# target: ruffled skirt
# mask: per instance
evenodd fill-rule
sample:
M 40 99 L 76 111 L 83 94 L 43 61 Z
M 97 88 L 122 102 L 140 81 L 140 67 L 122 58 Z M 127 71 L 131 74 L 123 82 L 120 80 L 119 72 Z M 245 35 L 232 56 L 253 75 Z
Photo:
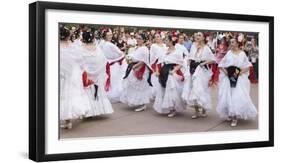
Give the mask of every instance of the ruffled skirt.
M 182 88 L 182 83 L 181 79 L 178 75 L 174 74 L 175 75 L 169 75 L 167 80 L 166 87 L 167 88 L 163 88 L 160 84 L 157 85 L 155 101 L 153 107 L 155 111 L 161 114 L 165 114 L 170 112 L 171 110 L 175 110 L 178 112 L 180 112 L 184 110 L 184 104 L 181 98 Z
M 80 117 L 85 115 L 88 112 L 89 108 L 89 102 L 87 94 L 83 87 L 82 80 L 81 76 L 82 72 L 78 66 L 69 67 L 65 69 L 62 67 L 64 67 L 62 64 L 60 79 L 60 120 L 65 120 L 76 119 Z
M 124 103 L 128 104 L 130 106 L 137 106 L 146 104 L 150 103 L 150 99 L 152 95 L 151 91 L 152 87 L 150 87 L 147 81 L 148 75 L 149 75 L 149 71 L 146 69 L 144 73 L 143 78 L 142 80 L 137 79 L 134 75 L 133 69 L 127 78 L 123 80 L 123 88 L 120 99 L 121 102 Z
M 151 76 L 151 82 L 153 86 L 151 89 L 152 94 L 151 92 L 151 98 L 155 98 L 157 93 L 158 88 L 159 90 L 160 84 L 158 78 L 155 74 L 154 72 Z
M 101 82 L 98 82 L 98 90 L 97 97 L 95 97 L 95 93 L 96 89 L 95 89 L 94 85 L 92 85 L 89 87 L 85 88 L 85 90 L 87 93 L 89 101 L 90 108 L 85 116 L 88 117 L 97 116 L 105 114 L 111 114 L 114 112 L 111 104 L 109 100 L 105 91 L 103 82 L 99 81 Z M 102 81 L 104 81 L 103 79 Z
M 121 66 L 118 62 L 110 66 L 110 76 L 111 74 L 110 81 L 110 87 L 108 91 L 107 92 L 107 96 L 111 102 L 118 102 L 120 101 L 120 97 L 122 90 L 122 84 L 123 78 L 125 74 L 126 67 L 127 67 L 125 63 L 123 62 Z
M 190 106 L 197 106 L 202 108 L 206 110 L 211 110 L 212 108 L 211 96 L 210 92 L 209 81 L 211 78 L 212 74 L 211 70 L 208 70 L 199 66 L 198 66 L 195 71 L 193 75 L 191 77 L 189 70 L 189 66 L 185 74 L 185 81 L 182 94 L 181 96 L 184 101 L 185 102 Z
M 237 118 L 244 119 L 253 119 L 257 116 L 257 112 L 256 108 L 252 102 L 250 95 L 250 82 L 247 74 L 242 74 L 244 75 L 239 76 L 236 87 L 231 89 L 229 80 L 227 76 L 222 72 L 220 74 L 219 81 L 218 102 L 217 107 L 217 111 L 220 115 L 222 118 L 226 118 L 230 116 L 236 116 Z

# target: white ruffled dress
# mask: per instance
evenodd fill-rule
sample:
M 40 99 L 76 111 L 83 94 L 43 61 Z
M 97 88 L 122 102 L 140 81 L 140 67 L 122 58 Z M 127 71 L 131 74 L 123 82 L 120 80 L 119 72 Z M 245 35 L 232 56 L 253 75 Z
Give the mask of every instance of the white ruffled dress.
M 173 74 L 169 74 L 166 85 L 166 88 L 163 88 L 160 84 L 156 85 L 157 87 L 156 92 L 156 96 L 155 101 L 153 107 L 155 111 L 161 114 L 165 114 L 170 113 L 170 111 L 174 110 L 177 112 L 182 112 L 185 108 L 184 109 L 184 104 L 181 98 L 182 88 L 183 84 L 182 77 L 175 73 Z M 183 55 L 177 49 L 169 54 L 164 55 L 163 64 L 174 64 L 181 65 L 181 67 L 184 63 L 183 59 Z
M 121 66 L 118 61 L 110 66 L 110 87 L 108 92 L 107 90 L 107 95 L 111 102 L 118 102 L 120 101 L 120 97 L 122 90 L 122 81 L 125 74 L 125 71 L 127 66 L 126 62 L 122 62 Z M 115 45 L 112 43 L 108 41 L 102 41 L 99 45 L 99 46 L 103 52 L 106 58 L 108 63 L 112 63 L 121 59 L 124 57 L 124 53 Z
M 75 46 L 71 45 L 67 46 L 60 46 L 60 104 L 60 120 L 67 120 L 76 119 L 80 117 L 85 115 L 89 109 L 89 102 L 87 94 L 83 88 L 82 78 L 81 76 L 82 74 L 83 58 L 80 52 L 80 49 Z
M 250 95 L 250 82 L 248 78 L 249 72 L 241 74 L 239 77 L 235 88 L 231 88 L 229 79 L 223 71 L 220 72 L 219 81 L 218 102 L 217 107 L 217 111 L 222 118 L 226 118 L 230 116 L 235 116 L 241 119 L 251 119 L 255 118 L 257 114 L 257 110 L 252 101 Z M 232 53 L 232 51 L 228 51 L 228 52 L 220 62 L 219 67 L 226 68 L 230 66 L 234 66 L 238 67 L 242 69 L 252 66 L 247 57 L 245 52 L 241 51 L 238 55 Z
M 123 80 L 123 88 L 120 99 L 122 103 L 126 103 L 130 106 L 137 106 L 146 104 L 150 103 L 151 93 L 151 89 L 152 87 L 148 85 L 147 79 L 149 75 L 149 51 L 147 47 L 143 46 L 139 47 L 138 47 L 134 53 L 131 53 L 130 58 L 131 58 L 133 62 L 138 62 L 140 61 L 145 63 L 146 65 L 142 80 L 137 79 L 133 71 L 135 70 L 132 70 L 127 78 Z
M 195 71 L 193 75 L 190 74 L 190 67 L 188 66 L 186 71 L 185 72 L 185 81 L 182 94 L 182 98 L 185 102 L 188 105 L 193 107 L 196 106 L 200 107 L 206 110 L 212 110 L 211 91 L 209 85 L 209 80 L 211 79 L 212 73 L 211 69 L 207 69 L 203 67 L 199 66 L 195 69 Z M 204 48 L 197 53 L 196 47 L 193 47 L 188 57 L 189 60 L 194 60 L 198 62 L 207 60 L 211 60 L 215 61 L 215 57 L 214 55 L 208 46 L 204 46 Z M 195 46 L 197 45 L 192 45 Z
M 88 78 L 94 82 L 95 83 L 83 89 L 87 92 L 89 103 L 89 109 L 87 112 L 86 117 L 90 117 L 95 116 L 106 114 L 111 114 L 113 113 L 113 109 L 111 104 L 107 96 L 105 89 L 105 82 L 107 78 L 106 69 L 107 60 L 106 59 L 103 53 L 100 48 L 96 47 L 96 49 L 94 50 L 89 50 L 84 48 L 81 52 L 83 55 L 84 60 L 84 64 L 83 67 L 87 74 Z M 95 98 L 95 89 L 94 84 L 98 86 L 98 89 L 97 98 Z
M 162 63 L 167 51 L 167 48 L 165 44 L 159 45 L 155 43 L 151 45 L 150 50 L 150 63 L 151 67 L 157 60 L 157 64 Z M 154 72 L 151 77 L 151 80 L 153 87 L 151 90 L 152 90 L 152 97 L 155 97 L 156 95 L 157 89 L 159 88 L 160 84 L 158 80 L 158 78 L 155 73 L 156 72 Z

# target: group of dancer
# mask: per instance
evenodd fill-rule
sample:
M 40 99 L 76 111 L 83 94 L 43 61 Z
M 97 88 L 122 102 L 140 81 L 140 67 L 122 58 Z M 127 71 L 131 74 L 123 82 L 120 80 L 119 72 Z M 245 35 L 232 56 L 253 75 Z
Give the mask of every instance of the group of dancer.
M 194 114 L 190 117 L 193 119 L 207 117 L 208 113 L 212 108 L 211 91 L 211 80 L 213 76 L 212 65 L 217 65 L 220 72 L 218 79 L 218 98 L 216 109 L 219 115 L 223 118 L 229 121 L 231 126 L 237 126 L 238 119 L 252 119 L 256 117 L 257 111 L 250 97 L 250 91 L 249 70 L 252 65 L 249 61 L 244 51 L 240 49 L 238 41 L 235 37 L 231 39 L 230 48 L 218 63 L 211 49 L 207 44 L 205 32 L 197 32 L 193 43 L 189 51 L 183 44 L 185 39 L 181 33 L 176 36 L 170 35 L 164 38 L 158 33 L 155 33 L 153 37 L 155 41 L 149 48 L 145 45 L 148 39 L 146 34 L 142 33 L 135 35 L 135 45 L 130 47 L 128 55 L 112 42 L 112 31 L 108 29 L 102 33 L 102 39 L 98 40 L 94 37 L 93 31 L 89 30 L 77 33 L 73 39 L 70 31 L 64 26 L 60 26 L 60 112 L 61 128 L 72 129 L 72 120 L 75 119 L 91 117 L 113 113 L 112 103 L 121 102 L 133 108 L 135 112 L 145 111 L 148 104 L 154 101 L 153 108 L 157 113 L 173 117 L 178 113 L 182 112 L 188 108 L 194 109 Z

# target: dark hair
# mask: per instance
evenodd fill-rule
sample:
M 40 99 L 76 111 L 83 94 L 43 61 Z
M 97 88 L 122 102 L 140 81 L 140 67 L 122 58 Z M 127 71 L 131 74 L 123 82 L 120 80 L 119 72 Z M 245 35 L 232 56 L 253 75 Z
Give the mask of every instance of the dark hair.
M 107 29 L 103 31 L 102 34 L 102 38 L 105 39 L 106 38 L 106 34 L 111 31 L 108 29 Z
M 152 37 L 154 39 L 156 38 L 154 37 L 158 34 L 160 37 L 161 39 L 161 35 L 160 32 L 155 32 Z
M 206 45 L 207 43 L 208 42 L 206 38 L 210 35 L 209 34 L 208 32 L 204 32 L 198 31 L 197 34 L 200 33 L 202 33 L 202 35 L 204 38 L 204 40 L 203 40 Z
M 65 26 L 61 25 L 59 29 L 60 35 L 59 34 L 60 40 L 67 40 L 70 35 L 70 32 Z
M 235 37 L 231 37 L 230 40 L 233 39 L 235 40 L 238 45 L 238 48 L 241 48 L 243 45 L 243 43 L 238 41 L 238 36 L 233 36 Z
M 210 34 L 206 32 L 203 32 L 204 42 L 206 45 L 208 41 L 207 42 L 207 38 Z
M 172 35 L 168 35 L 167 40 L 172 42 L 173 46 L 175 46 L 177 42 L 177 38 L 176 40 L 173 40 L 173 36 Z
M 142 33 L 138 35 L 142 38 L 142 39 L 145 43 L 146 42 L 148 38 L 145 33 Z
M 79 38 L 80 34 L 80 30 L 78 29 L 76 30 L 75 30 L 71 36 L 71 38 L 70 38 L 73 43 L 74 41 L 74 40 Z
M 92 43 L 94 38 L 94 35 L 90 32 L 83 32 L 82 37 L 83 38 L 82 41 L 84 43 Z

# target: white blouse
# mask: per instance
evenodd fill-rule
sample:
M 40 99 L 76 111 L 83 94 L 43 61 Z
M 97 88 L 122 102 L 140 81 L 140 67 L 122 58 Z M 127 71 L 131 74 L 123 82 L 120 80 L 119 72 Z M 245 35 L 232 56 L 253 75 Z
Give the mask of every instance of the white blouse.
M 123 56 L 123 52 L 115 45 L 112 43 L 108 41 L 105 41 L 101 43 L 99 47 L 100 47 L 104 54 L 106 58 L 106 59 L 111 60 L 113 60 L 119 58 Z
M 145 63 L 147 65 L 149 65 L 149 51 L 147 47 L 145 46 L 140 46 L 142 47 L 137 47 L 135 51 L 129 55 L 131 55 L 131 58 L 134 63 L 135 62 L 141 61 Z
M 156 63 L 155 62 L 158 58 L 158 63 L 159 63 L 163 62 L 163 58 L 165 55 L 167 51 L 167 48 L 165 44 L 160 44 L 163 46 L 161 46 L 157 44 L 152 44 L 150 48 L 150 64 Z
M 181 51 L 180 51 L 176 49 L 177 50 L 175 50 L 170 53 L 165 55 L 164 59 L 164 63 L 169 64 L 174 64 L 183 65 L 184 63 L 184 59 L 182 54 Z
M 190 55 L 189 54 L 188 50 L 186 49 L 184 45 L 177 43 L 175 46 L 176 49 L 180 51 L 179 52 L 185 55 L 186 56 Z
M 227 68 L 227 67 L 231 66 L 235 66 L 241 68 L 246 68 L 252 66 L 251 62 L 249 61 L 247 56 L 246 55 L 244 51 L 242 51 L 238 54 L 235 54 L 231 51 L 233 50 L 229 50 L 225 56 L 224 56 L 219 65 L 219 67 Z
M 188 57 L 188 59 L 197 61 L 198 62 L 202 61 L 209 60 L 215 61 L 215 57 L 210 48 L 206 45 L 202 48 L 201 49 L 197 49 L 197 46 L 196 45 L 192 45 L 194 46 L 191 51 Z
M 105 78 L 106 74 L 105 71 L 106 67 L 106 63 L 107 63 L 106 59 L 103 53 L 100 48 L 96 47 L 96 49 L 90 50 L 83 48 L 82 53 L 84 60 L 84 64 L 83 66 L 85 71 L 89 74 L 89 78 L 95 81 L 96 82 L 101 78 L 99 77 Z

